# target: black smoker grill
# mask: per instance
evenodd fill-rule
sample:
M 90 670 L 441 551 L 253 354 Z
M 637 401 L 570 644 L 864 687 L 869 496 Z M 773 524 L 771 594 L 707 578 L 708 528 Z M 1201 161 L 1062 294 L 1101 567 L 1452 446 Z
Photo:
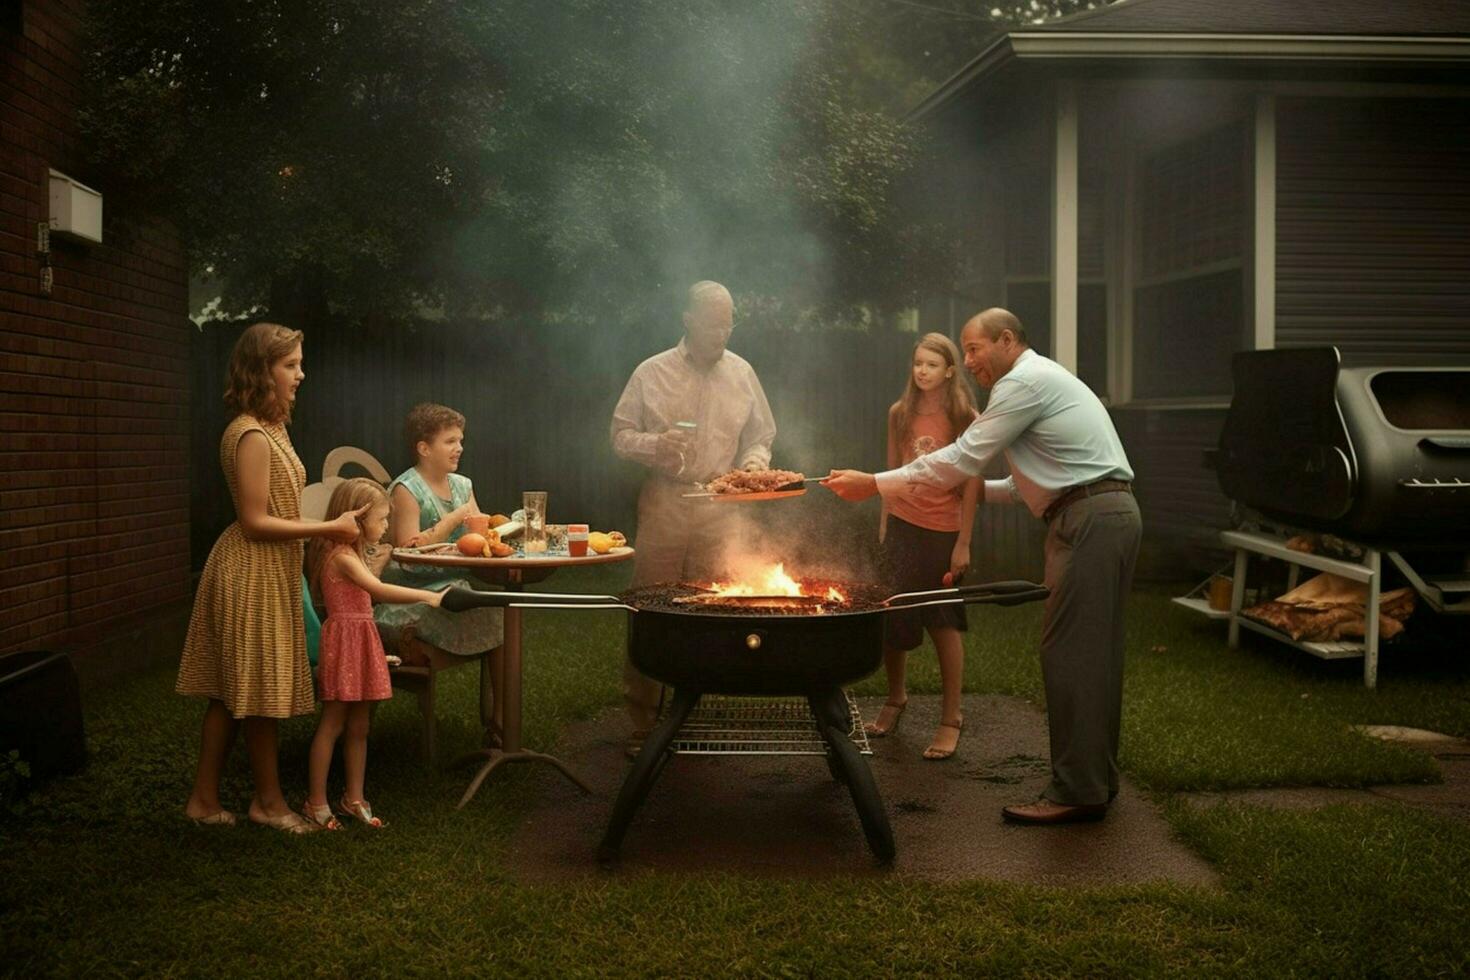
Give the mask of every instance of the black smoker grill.
M 1238 352 L 1233 361 L 1234 394 L 1213 462 L 1224 494 L 1284 523 L 1329 533 L 1384 550 L 1450 550 L 1470 547 L 1470 367 L 1343 367 L 1336 347 Z

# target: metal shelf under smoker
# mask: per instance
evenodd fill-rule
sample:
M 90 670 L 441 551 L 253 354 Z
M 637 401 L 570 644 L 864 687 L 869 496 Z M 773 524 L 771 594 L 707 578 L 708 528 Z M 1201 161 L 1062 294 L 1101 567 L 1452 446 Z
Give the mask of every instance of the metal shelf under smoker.
M 805 698 L 784 698 L 705 695 L 680 730 L 671 747 L 674 753 L 697 755 L 826 755 L 828 751 L 817 730 L 816 724 Z M 850 692 L 844 691 L 851 720 L 849 737 L 862 755 L 873 755 L 856 700 Z

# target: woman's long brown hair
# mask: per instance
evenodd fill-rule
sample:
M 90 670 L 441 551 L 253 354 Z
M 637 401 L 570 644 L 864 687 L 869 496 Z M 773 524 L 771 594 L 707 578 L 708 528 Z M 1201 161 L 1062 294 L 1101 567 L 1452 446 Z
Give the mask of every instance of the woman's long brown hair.
M 389 497 L 381 484 L 369 478 L 361 477 L 346 480 L 335 488 L 329 501 L 325 517 L 325 521 L 334 521 L 344 513 L 364 507 L 388 503 Z M 320 537 L 310 539 L 307 549 L 307 572 L 312 599 L 322 613 L 326 612 L 321 587 L 321 576 L 327 557 L 339 542 Z M 360 559 L 367 565 L 365 537 L 362 533 L 362 519 L 358 518 L 359 535 L 353 546 Z
M 303 340 L 303 333 L 274 323 L 258 322 L 245 330 L 235 344 L 229 362 L 224 400 L 235 415 L 247 414 L 268 423 L 290 421 L 291 406 L 278 400 L 271 371 L 273 365 L 290 354 Z
M 972 422 L 976 410 L 975 401 L 965 380 L 958 349 L 950 338 L 937 332 L 930 332 L 921 337 L 914 347 L 909 360 L 907 382 L 903 393 L 896 405 L 895 431 L 898 437 L 900 447 L 907 445 L 912 435 L 911 426 L 922 394 L 913 380 L 913 356 L 920 350 L 927 350 L 940 355 L 951 374 L 942 390 L 942 409 L 950 421 L 956 438 Z

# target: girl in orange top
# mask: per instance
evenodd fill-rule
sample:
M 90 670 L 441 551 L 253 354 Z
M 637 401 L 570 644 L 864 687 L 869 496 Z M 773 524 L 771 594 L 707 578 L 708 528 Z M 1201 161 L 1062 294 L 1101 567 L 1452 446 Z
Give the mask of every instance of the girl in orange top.
M 912 496 L 885 502 L 878 535 L 884 547 L 890 585 L 896 593 L 938 588 L 959 581 L 969 567 L 971 534 L 981 481 L 973 479 L 950 491 L 921 486 Z M 953 442 L 977 416 L 974 400 L 960 370 L 960 353 L 945 334 L 928 333 L 916 343 L 905 393 L 890 408 L 888 419 L 887 469 L 893 469 Z M 947 759 L 954 754 L 964 722 L 960 710 L 964 649 L 961 633 L 968 628 L 963 605 L 948 605 L 891 614 L 885 617 L 885 665 L 889 688 L 887 702 L 875 721 L 864 726 L 869 735 L 880 737 L 896 731 L 907 701 L 905 675 L 907 652 L 920 646 L 926 628 L 937 650 L 942 682 L 941 724 L 923 757 L 929 760 Z

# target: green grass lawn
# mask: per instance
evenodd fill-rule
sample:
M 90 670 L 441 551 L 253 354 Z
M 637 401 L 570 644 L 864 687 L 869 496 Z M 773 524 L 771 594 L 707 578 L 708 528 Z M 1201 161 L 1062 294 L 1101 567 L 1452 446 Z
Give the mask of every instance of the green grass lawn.
M 1470 669 L 1454 663 L 1386 656 L 1378 693 L 1364 691 L 1356 664 L 1325 664 L 1265 641 L 1229 651 L 1220 624 L 1197 621 L 1158 594 L 1141 593 L 1131 607 L 1123 763 L 1131 776 L 1157 794 L 1178 835 L 1218 868 L 1225 887 L 1217 893 L 1161 886 L 1067 890 L 988 883 L 938 885 L 895 878 L 783 881 L 734 875 L 593 877 L 576 884 L 526 886 L 504 872 L 506 842 L 540 776 L 515 766 L 463 811 L 454 811 L 465 773 L 427 774 L 418 766 L 416 708 L 403 697 L 376 715 L 368 795 L 393 826 L 383 835 L 362 831 L 297 839 L 249 828 L 195 829 L 178 816 L 192 773 L 200 705 L 172 695 L 172 671 L 154 671 L 92 697 L 87 706 L 93 761 L 84 775 L 52 783 L 0 824 L 0 974 L 202 974 L 513 973 L 540 976 L 630 974 L 783 976 L 1169 973 L 1407 975 L 1463 973 L 1470 960 L 1470 828 L 1392 805 L 1284 812 L 1229 805 L 1200 809 L 1170 795 L 1186 789 L 1289 784 L 1349 785 L 1439 778 L 1432 759 L 1352 734 L 1351 723 L 1398 723 L 1470 735 Z M 547 746 L 562 726 L 617 701 L 623 634 L 620 613 L 545 613 L 527 615 L 526 713 L 528 743 Z M 1036 654 L 1039 608 L 972 610 L 967 689 L 1041 698 Z M 441 700 L 442 753 L 450 757 L 474 744 L 475 671 L 445 674 Z M 284 783 L 302 787 L 310 718 L 282 725 Z M 618 589 L 625 571 L 592 571 L 555 581 L 557 588 Z M 242 809 L 250 790 L 239 749 L 223 797 Z M 918 654 L 911 675 L 915 692 L 939 690 L 932 654 Z M 882 693 L 876 678 L 860 690 Z

